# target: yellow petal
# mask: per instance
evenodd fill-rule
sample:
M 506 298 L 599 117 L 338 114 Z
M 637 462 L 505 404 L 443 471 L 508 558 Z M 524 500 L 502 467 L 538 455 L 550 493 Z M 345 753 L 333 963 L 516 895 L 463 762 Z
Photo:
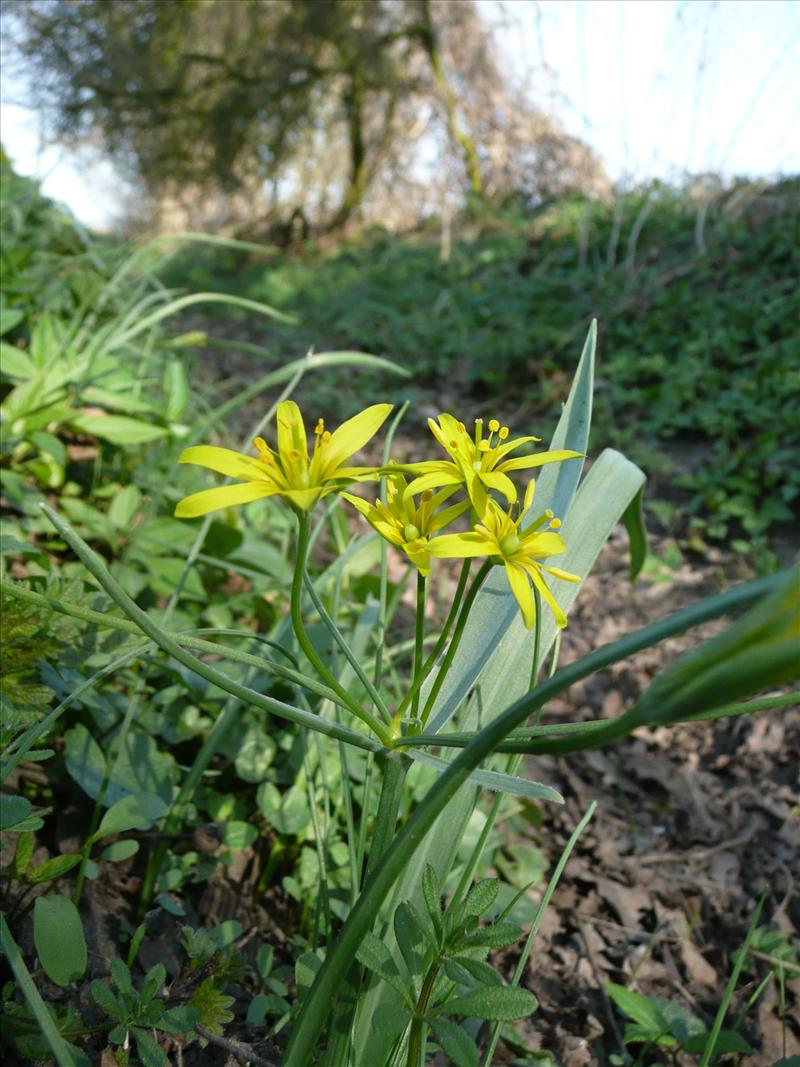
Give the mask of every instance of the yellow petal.
M 543 569 L 554 576 L 566 581 L 574 583 L 578 583 L 582 581 L 581 577 L 573 573 L 565 571 L 560 568 L 542 565 Z
M 428 549 L 431 555 L 437 558 L 466 558 L 500 554 L 499 546 L 488 541 L 479 534 L 467 533 L 461 534 L 442 535 L 434 538 L 428 542 Z
M 506 442 L 496 448 L 495 456 L 496 462 L 501 461 L 503 457 L 524 444 L 532 442 L 537 443 L 542 439 L 532 436 L 524 436 Z
M 298 406 L 294 401 L 288 400 L 278 404 L 276 416 L 278 445 L 278 451 L 285 466 L 287 460 L 307 459 L 307 437 L 302 415 Z
M 539 569 L 533 564 L 527 564 L 525 569 L 538 589 L 541 595 L 552 611 L 559 629 L 567 626 L 567 619 L 563 610 L 557 602 L 543 578 Z
M 340 492 L 340 496 L 346 500 L 358 510 L 364 518 L 371 522 L 380 520 L 380 515 L 376 508 L 367 501 L 361 498 L 346 492 Z
M 507 476 L 499 471 L 492 471 L 488 472 L 481 472 L 478 476 L 485 486 L 500 492 L 505 496 L 506 500 L 509 504 L 515 503 L 517 499 L 517 490 L 513 483 Z
M 441 462 L 435 470 L 424 474 L 414 479 L 409 483 L 404 492 L 404 498 L 406 499 L 430 489 L 434 489 L 443 486 L 456 486 L 464 483 L 458 469 L 453 463 Z
M 536 615 L 534 598 L 531 589 L 530 583 L 526 574 L 522 568 L 511 563 L 506 563 L 505 569 L 511 590 L 521 610 L 526 628 L 530 629 L 534 624 Z
M 430 554 L 427 550 L 425 539 L 422 538 L 403 545 L 404 551 L 413 564 L 417 567 L 421 575 L 426 578 L 429 573 L 431 566 Z
M 184 498 L 177 503 L 174 514 L 178 518 L 193 518 L 228 507 L 245 504 L 277 493 L 278 489 L 263 482 L 249 482 L 223 486 L 199 492 Z
M 521 539 L 521 548 L 526 555 L 536 558 L 544 558 L 560 554 L 566 551 L 566 544 L 558 533 L 544 532 L 542 533 L 534 533 Z
M 515 470 L 528 469 L 573 458 L 583 458 L 584 454 L 571 450 L 555 450 L 530 455 L 512 458 L 501 463 L 497 469 L 505 472 Z
M 184 450 L 179 457 L 179 462 L 197 465 L 243 481 L 272 480 L 264 464 L 253 458 L 229 449 L 211 446 L 194 446 Z
M 332 472 L 366 444 L 375 434 L 392 411 L 393 405 L 384 403 L 372 405 L 345 422 L 334 432 L 329 440 L 321 446 L 318 454 L 322 466 L 321 479 L 329 478 Z

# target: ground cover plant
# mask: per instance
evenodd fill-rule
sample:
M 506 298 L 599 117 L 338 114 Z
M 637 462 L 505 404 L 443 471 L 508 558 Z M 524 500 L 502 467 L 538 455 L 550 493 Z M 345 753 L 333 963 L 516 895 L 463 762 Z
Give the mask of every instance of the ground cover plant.
M 534 820 L 562 798 L 527 759 L 595 750 L 639 728 L 786 707 L 797 695 L 775 690 L 796 676 L 797 577 L 783 572 L 754 580 L 615 640 L 561 666 L 560 633 L 605 541 L 620 519 L 627 528 L 634 576 L 646 561 L 641 515 L 642 471 L 616 451 L 604 451 L 580 480 L 590 432 L 596 337 L 592 327 L 549 445 L 488 418 L 468 428 L 447 411 L 418 428 L 424 461 L 393 460 L 392 442 L 413 414 L 375 396 L 352 421 L 305 419 L 290 396 L 304 375 L 346 363 L 373 378 L 390 365 L 352 352 L 306 357 L 266 373 L 226 405 L 213 406 L 193 389 L 192 336 L 170 337 L 167 327 L 183 298 L 158 286 L 164 270 L 128 268 L 134 287 L 112 284 L 131 252 L 97 270 L 90 302 L 42 307 L 43 278 L 70 276 L 79 248 L 53 259 L 29 253 L 25 269 L 38 271 L 27 319 L 11 317 L 10 444 L 4 458 L 8 540 L 4 542 L 3 871 L 4 1039 L 19 1058 L 152 1064 L 230 1055 L 242 1062 L 422 1064 L 437 1054 L 456 1064 L 490 1063 L 500 1042 L 513 1063 L 549 1062 L 517 1022 L 536 1018 L 536 999 L 522 979 L 563 871 L 596 812 L 592 802 L 580 813 L 533 911 L 525 890 L 543 879 L 541 863 L 522 835 L 503 858 L 497 828 L 511 810 Z M 767 895 L 749 918 L 709 1020 L 616 983 L 607 990 L 629 1024 L 615 1062 L 714 1062 L 751 1053 L 752 1016 L 767 988 L 779 988 L 789 1051 L 788 982 L 798 967 L 793 945 L 769 923 L 776 902 Z M 667 638 L 729 613 L 736 621 L 660 674 L 627 709 L 597 721 L 553 722 L 547 711 L 569 688 Z M 225 433 L 223 417 L 272 386 L 256 424 L 238 443 Z M 130 440 L 104 436 L 116 398 L 124 417 L 160 432 Z M 225 897 L 221 870 L 258 911 L 247 931 Z M 51 399 L 49 369 L 63 357 L 67 386 Z M 171 381 L 182 378 L 183 409 L 166 410 Z M 20 388 L 37 398 L 40 426 L 18 399 Z M 41 432 L 63 446 L 61 473 L 40 458 L 58 450 Z M 458 580 L 443 582 L 449 558 L 463 559 Z M 9 306 L 24 289 L 12 266 Z M 42 319 L 54 321 L 50 336 L 34 341 Z M 434 626 L 425 607 L 441 597 Z M 401 622 L 410 591 L 411 626 Z M 87 344 L 98 362 L 82 365 Z M 269 304 L 247 311 L 272 317 Z

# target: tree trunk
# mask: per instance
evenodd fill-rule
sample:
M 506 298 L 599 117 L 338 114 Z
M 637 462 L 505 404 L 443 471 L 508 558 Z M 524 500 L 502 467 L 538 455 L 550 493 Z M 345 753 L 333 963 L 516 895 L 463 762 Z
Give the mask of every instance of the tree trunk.
M 423 46 L 428 56 L 436 85 L 441 95 L 446 111 L 449 134 L 452 140 L 461 149 L 472 195 L 479 198 L 483 196 L 483 184 L 476 145 L 473 139 L 459 123 L 456 106 L 457 102 L 455 94 L 447 78 L 435 28 L 431 15 L 430 0 L 419 0 L 422 22 L 420 33 Z

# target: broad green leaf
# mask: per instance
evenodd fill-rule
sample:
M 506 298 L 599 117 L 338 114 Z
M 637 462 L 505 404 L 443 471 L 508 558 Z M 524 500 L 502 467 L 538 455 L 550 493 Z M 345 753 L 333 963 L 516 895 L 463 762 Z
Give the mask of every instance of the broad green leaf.
M 421 978 L 422 970 L 422 963 L 425 941 L 423 932 L 413 913 L 406 903 L 401 903 L 394 913 L 394 930 L 397 943 L 412 982 L 417 978 Z
M 408 986 L 402 979 L 396 964 L 382 941 L 370 932 L 361 943 L 357 955 L 357 959 L 362 965 L 392 986 L 410 1006 L 410 1000 Z
M 480 988 L 449 1000 L 439 1007 L 439 1013 L 482 1019 L 509 1021 L 527 1018 L 535 1012 L 538 1006 L 538 1002 L 535 996 L 527 990 L 516 987 L 504 987 L 493 986 Z
M 125 1014 L 125 1009 L 110 987 L 100 980 L 92 981 L 90 989 L 92 997 L 97 1004 L 104 1012 L 112 1017 L 120 1019 L 124 1018 Z
M 456 1067 L 476 1067 L 478 1060 L 478 1050 L 476 1044 L 463 1028 L 449 1020 L 435 1017 L 429 1017 L 428 1021 L 434 1036 L 441 1049 Z
M 127 795 L 156 794 L 166 805 L 172 801 L 172 785 L 177 769 L 173 756 L 159 750 L 152 736 L 137 730 L 130 730 L 125 739 L 107 788 L 104 802 L 110 807 L 119 799 Z M 106 773 L 106 759 L 101 748 L 82 724 L 77 724 L 65 733 L 67 770 L 91 798 L 97 798 Z
M 158 1025 L 159 1030 L 172 1034 L 182 1034 L 190 1032 L 198 1023 L 200 1019 L 200 1013 L 198 1009 L 188 1005 L 182 1005 L 164 1010 Z
M 473 980 L 468 984 L 478 984 L 482 986 L 503 985 L 501 977 L 491 965 L 481 960 L 465 956 L 455 956 L 445 961 L 445 968 L 450 974 L 449 968 L 456 968 L 454 979 L 462 984 L 465 980 L 465 971 L 467 979 Z
M 14 832 L 16 827 L 27 819 L 33 811 L 33 804 L 25 798 L 18 796 L 2 796 L 0 800 L 0 830 Z
M 169 429 L 125 416 L 117 415 L 96 415 L 83 413 L 72 417 L 71 424 L 76 430 L 120 446 L 133 446 L 148 443 L 168 435 Z
M 479 916 L 489 909 L 496 899 L 499 889 L 499 881 L 495 879 L 484 879 L 475 883 L 470 889 L 464 902 L 463 913 L 467 915 Z
M 55 894 L 36 898 L 34 909 L 34 942 L 39 960 L 49 979 L 64 988 L 84 975 L 87 963 L 87 951 L 81 919 L 76 907 L 67 897 Z
M 26 831 L 19 834 L 15 848 L 13 863 L 12 867 L 15 878 L 21 878 L 27 871 L 32 857 L 34 844 L 32 831 Z
M 143 1067 L 168 1067 L 169 1062 L 166 1055 L 151 1035 L 146 1031 L 137 1027 L 132 1030 L 138 1056 Z
M 25 313 L 23 310 L 7 306 L 3 304 L 0 308 L 0 336 L 4 335 L 9 332 L 21 322 L 25 319 Z
M 167 813 L 168 806 L 162 798 L 154 794 L 147 793 L 127 794 L 112 805 L 104 815 L 96 833 L 90 838 L 92 842 L 133 829 L 144 831 L 150 829 L 154 822 Z
M 140 490 L 134 484 L 129 484 L 122 489 L 114 496 L 107 512 L 107 516 L 112 525 L 119 529 L 126 530 L 141 506 L 142 498 Z
M 140 845 L 138 841 L 134 839 L 126 839 L 113 843 L 105 848 L 102 852 L 100 857 L 103 861 L 115 863 L 123 861 L 133 856 L 139 851 Z
M 467 945 L 499 948 L 518 943 L 522 933 L 520 927 L 513 923 L 505 922 L 499 922 L 492 925 L 476 930 L 465 937 L 462 941 Z

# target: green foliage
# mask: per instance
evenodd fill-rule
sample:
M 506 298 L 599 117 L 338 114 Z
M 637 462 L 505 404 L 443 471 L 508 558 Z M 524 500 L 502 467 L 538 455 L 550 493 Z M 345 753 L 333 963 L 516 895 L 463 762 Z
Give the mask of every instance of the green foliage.
M 732 539 L 745 552 L 765 546 L 765 536 L 796 515 L 800 479 L 794 457 L 800 445 L 800 377 L 798 371 L 800 188 L 795 178 L 766 189 L 742 184 L 729 190 L 675 190 L 659 185 L 625 195 L 612 204 L 580 200 L 549 203 L 535 210 L 509 211 L 478 226 L 464 222 L 448 258 L 442 259 L 436 233 L 429 229 L 401 238 L 375 229 L 358 239 L 322 250 L 310 243 L 303 253 L 261 264 L 202 257 L 185 266 L 191 281 L 275 299 L 280 308 L 303 312 L 298 336 L 309 345 L 321 336 L 388 356 L 412 371 L 419 387 L 435 390 L 443 386 L 518 395 L 520 380 L 536 381 L 528 402 L 540 413 L 552 411 L 562 399 L 572 346 L 590 315 L 601 321 L 599 381 L 591 447 L 615 446 L 658 479 L 654 495 L 680 504 L 673 520 L 696 541 Z M 277 327 L 271 331 L 278 344 L 286 333 Z M 354 409 L 362 398 L 349 393 Z

